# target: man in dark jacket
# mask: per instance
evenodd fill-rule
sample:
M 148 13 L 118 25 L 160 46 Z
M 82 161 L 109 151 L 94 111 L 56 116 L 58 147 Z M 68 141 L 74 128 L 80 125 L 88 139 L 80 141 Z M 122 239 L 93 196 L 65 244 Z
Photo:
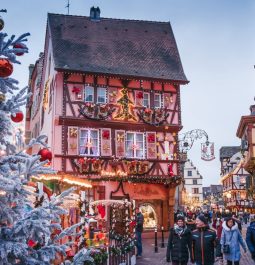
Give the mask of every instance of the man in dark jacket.
M 246 238 L 246 242 L 249 250 L 251 254 L 253 260 L 255 261 L 255 220 L 252 220 L 248 228 L 247 227 Z
M 141 213 L 139 208 L 137 206 L 136 211 L 136 230 L 135 228 L 136 235 L 136 239 L 137 253 L 137 257 L 141 257 L 142 255 L 142 236 L 143 228 L 144 218 L 142 213 Z
M 192 232 L 192 263 L 196 262 L 196 265 L 213 265 L 215 261 L 214 253 L 214 249 L 216 245 L 216 234 L 214 230 L 209 229 L 209 227 L 207 223 L 207 220 L 204 215 L 201 214 L 197 216 L 196 221 L 197 229 Z
M 186 227 L 183 216 L 181 215 L 180 215 L 176 217 L 176 223 L 174 226 L 174 228 L 170 229 L 168 243 L 167 247 L 166 258 L 167 262 L 171 262 L 172 260 L 172 265 L 187 265 L 189 258 L 189 253 L 191 253 L 191 234 L 190 230 Z

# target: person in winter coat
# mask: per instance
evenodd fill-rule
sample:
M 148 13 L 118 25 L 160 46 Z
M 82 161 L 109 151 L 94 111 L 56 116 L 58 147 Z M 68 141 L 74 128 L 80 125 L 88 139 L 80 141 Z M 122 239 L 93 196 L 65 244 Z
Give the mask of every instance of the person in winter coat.
M 246 242 L 249 250 L 251 254 L 253 260 L 255 261 L 255 220 L 251 220 L 249 227 L 247 228 L 246 237 Z
M 181 215 L 180 215 L 176 217 L 176 223 L 174 226 L 174 228 L 170 229 L 167 248 L 166 257 L 167 262 L 171 262 L 172 260 L 172 265 L 187 265 L 189 258 L 189 254 L 191 251 L 191 234 L 190 230 L 186 227 L 183 216 Z
M 216 230 L 216 256 L 218 260 L 219 264 L 223 264 L 223 257 L 222 248 L 220 243 L 222 231 L 223 227 L 222 229 L 223 220 L 220 218 L 216 218 L 213 223 L 212 227 Z
M 227 260 L 227 265 L 232 265 L 234 262 L 234 265 L 239 265 L 239 262 L 241 257 L 240 244 L 241 244 L 245 252 L 247 251 L 246 245 L 238 228 L 238 224 L 236 222 L 233 218 L 226 218 L 222 225 L 223 228 L 221 237 L 221 241 L 220 241 L 224 255 L 224 259 Z M 228 253 L 226 253 L 224 245 L 229 245 L 228 249 L 229 249 Z
M 214 230 L 209 229 L 209 228 L 206 217 L 204 215 L 200 214 L 201 215 L 198 215 L 196 219 L 196 223 L 197 229 L 192 232 L 192 255 L 191 259 L 192 263 L 196 262 L 196 265 L 213 265 L 215 260 L 214 253 L 214 249 L 216 244 L 215 239 L 216 241 L 216 234 Z
M 142 236 L 143 228 L 144 218 L 142 213 L 141 213 L 139 208 L 136 208 L 136 227 L 135 231 L 136 237 L 137 255 L 137 257 L 141 257 L 142 255 Z

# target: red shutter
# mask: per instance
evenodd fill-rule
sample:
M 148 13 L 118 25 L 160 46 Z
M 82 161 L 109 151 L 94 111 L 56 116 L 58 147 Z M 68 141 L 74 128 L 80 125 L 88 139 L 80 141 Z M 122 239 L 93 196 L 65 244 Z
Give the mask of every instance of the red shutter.
M 115 136 L 116 152 L 116 157 L 125 157 L 125 131 L 123 130 L 116 130 L 115 132 Z
M 135 102 L 136 106 L 141 107 L 143 106 L 143 91 L 140 90 L 136 90 L 135 93 Z
M 77 155 L 78 153 L 78 127 L 68 127 L 68 154 L 71 155 Z
M 147 154 L 147 158 L 150 159 L 157 159 L 157 155 L 156 140 L 156 132 L 147 132 L 146 135 Z
M 111 139 L 111 129 L 107 128 L 103 128 L 102 130 L 101 128 L 101 155 L 104 156 L 112 156 Z

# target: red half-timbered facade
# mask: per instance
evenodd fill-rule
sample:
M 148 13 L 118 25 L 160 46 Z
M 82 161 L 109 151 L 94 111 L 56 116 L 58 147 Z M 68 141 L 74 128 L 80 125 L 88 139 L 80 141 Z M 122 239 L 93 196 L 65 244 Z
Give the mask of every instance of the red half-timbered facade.
M 45 42 L 45 49 L 43 59 L 42 76 L 39 83 L 35 82 L 40 64 L 37 63 L 31 76 L 31 88 L 33 92 L 40 91 L 38 99 L 35 94 L 28 105 L 27 134 L 33 137 L 39 132 L 48 136 L 48 142 L 53 154 L 52 166 L 59 174 L 71 176 L 78 180 L 83 179 L 89 181 L 93 187 L 90 193 L 93 199 L 109 199 L 114 191 L 118 194 L 125 193 L 145 210 L 149 207 L 154 212 L 154 221 L 147 219 L 147 229 L 157 224 L 166 227 L 172 221 L 175 189 L 180 181 L 178 139 L 178 132 L 182 129 L 181 116 L 180 87 L 188 82 L 184 74 L 171 26 L 168 22 L 157 22 L 87 17 L 49 14 Z M 33 154 L 39 150 L 34 147 Z

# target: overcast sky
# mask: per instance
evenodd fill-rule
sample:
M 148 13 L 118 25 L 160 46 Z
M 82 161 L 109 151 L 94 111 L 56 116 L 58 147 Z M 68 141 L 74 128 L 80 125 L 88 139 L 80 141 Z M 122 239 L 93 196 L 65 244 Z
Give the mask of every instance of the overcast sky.
M 199 128 L 204 130 L 208 133 L 210 141 L 215 142 L 216 159 L 211 162 L 205 162 L 200 159 L 200 145 L 201 141 L 197 141 L 188 155 L 204 178 L 204 186 L 219 183 L 220 173 L 219 150 L 221 146 L 239 145 L 240 141 L 236 136 L 236 132 L 241 115 L 249 114 L 249 107 L 253 102 L 255 87 L 255 70 L 253 66 L 255 62 L 255 0 L 249 0 L 125 0 L 70 0 L 70 15 L 89 15 L 89 8 L 94 5 L 100 7 L 102 17 L 160 21 L 170 21 L 174 32 L 185 73 L 191 83 L 181 88 L 181 93 L 183 132 Z M 44 46 L 47 13 L 67 14 L 66 8 L 67 0 L 1 0 L 0 9 L 4 8 L 8 9 L 8 14 L 2 14 L 6 25 L 4 30 L 9 35 L 13 34 L 18 35 L 27 32 L 31 33 L 28 44 L 30 50 L 29 54 L 21 58 L 22 66 L 15 66 L 15 71 L 13 77 L 19 79 L 21 87 L 26 86 L 28 79 L 28 65 L 35 62 Z

